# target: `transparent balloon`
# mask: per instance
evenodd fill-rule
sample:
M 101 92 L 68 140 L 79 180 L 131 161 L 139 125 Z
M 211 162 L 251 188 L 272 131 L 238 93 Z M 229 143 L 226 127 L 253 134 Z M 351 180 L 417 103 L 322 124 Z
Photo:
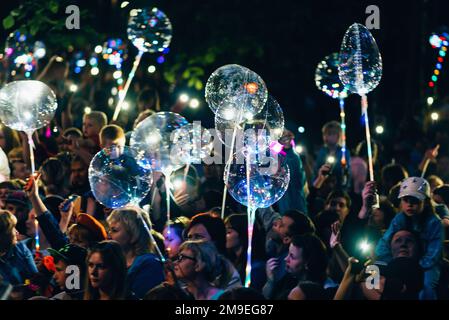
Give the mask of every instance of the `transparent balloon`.
M 179 156 L 185 163 L 196 164 L 201 164 L 202 159 L 208 156 L 210 156 L 213 148 L 213 139 L 211 134 L 208 129 L 201 127 L 200 122 L 193 122 L 195 123 L 190 123 L 182 127 L 174 132 L 173 141 L 173 152 Z
M 142 9 L 134 9 L 130 11 L 130 16 L 127 30 L 128 38 L 139 51 L 155 53 L 153 52 L 162 52 L 164 49 L 169 47 L 172 36 L 172 25 L 166 14 L 157 8 L 146 8 Z
M 96 200 L 109 208 L 119 208 L 129 204 L 138 205 L 141 200 L 146 196 L 150 189 L 152 182 L 152 170 L 140 166 L 135 159 L 137 152 L 131 148 L 113 146 L 99 151 L 91 161 L 88 171 L 90 186 Z
M 322 91 L 331 97 L 336 98 L 343 99 L 347 97 L 347 90 L 340 80 L 338 72 L 339 61 L 339 57 L 338 53 L 332 53 L 324 58 L 323 60 L 318 63 L 315 73 L 315 83 L 318 89 Z
M 261 111 L 267 100 L 268 93 L 265 83 L 259 75 L 247 68 L 236 64 L 222 66 L 213 72 L 206 83 L 205 94 L 206 101 L 213 112 L 223 118 L 228 118 L 232 115 L 238 118 L 248 118 L 256 114 Z
M 176 113 L 170 112 L 158 112 L 142 121 L 134 130 L 131 135 L 130 146 L 136 149 L 137 153 L 137 160 L 141 166 L 168 174 L 173 171 L 178 169 L 188 163 L 187 159 L 182 158 L 182 154 L 179 154 L 179 150 L 177 146 L 172 143 L 177 130 L 188 124 L 188 120 Z
M 281 155 L 269 156 L 270 157 L 251 156 L 247 153 L 236 153 L 234 156 L 234 162 L 229 168 L 229 176 L 227 188 L 232 197 L 241 204 L 248 206 L 248 197 L 251 208 L 266 208 L 272 205 L 280 199 L 285 193 L 288 187 L 290 180 L 290 171 L 285 158 Z M 249 198 L 248 195 L 247 175 L 249 175 Z M 247 162 L 249 163 L 248 172 L 247 171 Z
M 284 119 L 283 112 L 277 101 L 269 94 L 267 101 L 262 110 L 255 115 L 251 114 L 248 118 L 238 119 L 231 114 L 226 118 L 220 117 L 221 112 L 215 113 L 215 126 L 219 138 L 227 147 L 232 148 L 232 140 L 235 133 L 234 143 L 235 149 L 239 150 L 244 147 L 250 148 L 256 145 L 260 148 L 262 146 L 268 147 L 272 141 L 276 141 L 282 136 L 284 129 Z
M 11 61 L 18 64 L 18 57 L 25 56 L 32 52 L 33 46 L 32 42 L 30 40 L 30 36 L 19 32 L 20 31 L 15 31 L 10 33 L 7 39 L 6 38 L 5 51 L 6 57 Z
M 0 118 L 3 123 L 12 129 L 30 133 L 49 124 L 52 119 L 57 108 L 57 103 L 55 94 L 47 85 L 42 82 L 33 80 L 22 80 L 9 83 L 0 90 Z
M 341 81 L 349 91 L 360 95 L 364 95 L 376 88 L 381 79 L 382 73 L 382 59 L 378 47 L 374 38 L 366 27 L 355 22 L 346 32 L 342 42 L 339 56 L 340 60 L 339 71 L 339 76 Z

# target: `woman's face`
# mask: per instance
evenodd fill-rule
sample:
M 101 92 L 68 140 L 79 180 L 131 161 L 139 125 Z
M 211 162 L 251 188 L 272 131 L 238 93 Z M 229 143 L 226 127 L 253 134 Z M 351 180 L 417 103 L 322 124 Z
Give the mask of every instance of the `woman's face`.
M 178 253 L 180 245 L 181 245 L 183 241 L 178 235 L 173 228 L 167 227 L 165 227 L 163 231 L 164 243 L 165 248 L 168 256 L 168 258 L 172 259 L 176 257 Z
M 226 248 L 229 249 L 236 249 L 240 247 L 241 245 L 239 237 L 239 235 L 236 230 L 231 227 L 231 225 L 227 224 L 226 227 Z
M 203 224 L 197 224 L 193 226 L 192 226 L 188 232 L 188 240 L 199 240 L 212 241 L 212 238 L 208 232 L 206 228 Z
M 400 201 L 401 209 L 407 216 L 414 216 L 421 213 L 423 211 L 424 207 L 424 201 L 418 199 L 418 198 L 410 196 L 406 196 L 401 198 L 401 203 Z
M 177 259 L 175 260 L 174 267 L 174 271 L 177 278 L 186 280 L 193 279 L 196 274 L 196 266 L 197 262 L 194 254 L 191 249 L 183 249 L 179 254 Z
M 305 265 L 302 255 L 302 248 L 297 247 L 290 243 L 288 255 L 285 259 L 286 265 L 286 271 L 291 274 L 298 274 L 304 269 Z
M 118 242 L 122 247 L 126 247 L 130 244 L 131 240 L 131 237 L 125 229 L 122 223 L 118 221 L 111 221 L 109 224 L 109 234 L 111 239 Z
M 110 283 L 110 277 L 111 275 L 107 267 L 104 263 L 103 259 L 100 253 L 95 252 L 89 257 L 88 264 L 88 275 L 91 286 L 96 289 L 103 289 L 107 287 Z

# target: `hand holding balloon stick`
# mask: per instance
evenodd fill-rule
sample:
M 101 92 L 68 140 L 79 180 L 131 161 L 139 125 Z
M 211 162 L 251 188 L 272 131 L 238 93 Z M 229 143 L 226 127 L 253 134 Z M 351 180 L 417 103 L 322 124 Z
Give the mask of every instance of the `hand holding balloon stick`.
M 382 60 L 376 43 L 373 37 L 366 27 L 360 24 L 354 23 L 346 32 L 342 42 L 339 56 L 340 60 L 339 69 L 339 76 L 341 81 L 349 91 L 359 94 L 361 97 L 361 103 L 362 115 L 364 122 L 367 147 L 370 181 L 374 181 L 374 175 L 370 132 L 368 116 L 368 102 L 366 94 L 376 88 L 380 81 L 382 74 Z M 373 206 L 378 206 L 378 202 Z
M 438 151 L 440 146 L 439 144 L 434 148 L 426 151 L 424 163 L 422 166 L 422 172 L 421 176 L 423 179 L 425 175 L 429 164 L 431 160 L 434 160 L 438 155 Z
M 156 8 L 145 8 L 143 9 L 134 9 L 130 11 L 130 16 L 127 30 L 128 38 L 139 51 L 136 57 L 131 71 L 126 81 L 123 89 L 119 93 L 119 100 L 113 115 L 113 121 L 116 121 L 118 117 L 130 86 L 141 60 L 142 56 L 145 52 L 155 53 L 156 52 L 162 52 L 169 46 L 172 36 L 172 26 L 170 21 L 167 16 L 163 12 Z

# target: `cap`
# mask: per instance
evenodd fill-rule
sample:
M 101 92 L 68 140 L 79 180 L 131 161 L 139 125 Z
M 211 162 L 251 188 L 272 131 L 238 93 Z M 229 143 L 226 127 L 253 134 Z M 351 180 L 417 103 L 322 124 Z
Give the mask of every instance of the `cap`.
M 97 241 L 102 241 L 107 239 L 107 233 L 103 225 L 96 219 L 92 216 L 88 214 L 82 213 L 80 213 L 77 217 L 76 223 L 83 226 L 89 230 L 94 236 Z
M 84 265 L 87 254 L 87 250 L 79 246 L 71 244 L 68 244 L 58 250 L 53 249 L 49 247 L 48 251 L 55 260 L 56 261 L 62 260 L 69 265 Z
M 399 199 L 403 197 L 408 196 L 414 197 L 420 200 L 423 200 L 430 197 L 430 186 L 428 182 L 424 179 L 420 177 L 409 177 L 402 182 L 400 188 L 399 196 L 398 197 Z

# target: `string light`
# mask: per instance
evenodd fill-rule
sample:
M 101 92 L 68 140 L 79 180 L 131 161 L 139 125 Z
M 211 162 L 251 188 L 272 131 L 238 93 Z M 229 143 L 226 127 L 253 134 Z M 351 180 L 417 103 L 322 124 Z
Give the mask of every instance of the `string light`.
M 429 42 L 433 49 L 439 49 L 437 61 L 431 77 L 431 81 L 428 82 L 428 88 L 434 88 L 435 84 L 438 80 L 438 76 L 441 74 L 442 64 L 446 55 L 447 51 L 448 41 L 449 35 L 445 32 L 440 35 L 434 34 L 430 35 Z M 431 104 L 428 97 L 428 106 L 432 105 Z

